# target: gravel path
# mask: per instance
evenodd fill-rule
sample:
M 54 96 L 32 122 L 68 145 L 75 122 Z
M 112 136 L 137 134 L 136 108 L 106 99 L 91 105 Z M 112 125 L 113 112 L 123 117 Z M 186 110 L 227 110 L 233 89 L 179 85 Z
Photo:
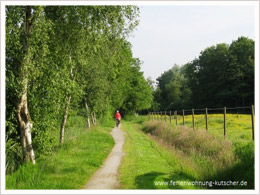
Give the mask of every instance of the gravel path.
M 101 168 L 97 170 L 84 187 L 84 189 L 118 189 L 120 188 L 120 184 L 118 180 L 119 173 L 118 172 L 119 167 L 121 162 L 121 160 L 124 154 L 123 152 L 124 136 L 123 132 L 120 129 L 120 125 L 118 128 L 114 128 L 112 132 L 112 137 L 114 138 L 115 144 L 111 152 L 108 156 Z

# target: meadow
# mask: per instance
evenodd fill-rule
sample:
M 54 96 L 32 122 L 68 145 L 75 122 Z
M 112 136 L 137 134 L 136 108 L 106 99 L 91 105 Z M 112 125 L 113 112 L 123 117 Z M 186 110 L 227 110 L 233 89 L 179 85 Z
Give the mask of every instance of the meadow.
M 209 125 L 211 125 L 207 133 L 204 127 L 204 119 L 203 115 L 195 115 L 196 125 L 194 131 L 192 127 L 191 116 L 186 116 L 185 126 L 181 125 L 176 125 L 172 120 L 171 124 L 167 118 L 166 121 L 150 120 L 146 117 L 141 117 L 123 124 L 126 134 L 126 156 L 123 161 L 120 172 L 122 185 L 124 189 L 175 189 L 179 187 L 185 189 L 193 188 L 212 189 L 254 189 L 254 143 L 251 138 L 251 120 L 250 116 L 242 115 L 237 117 L 237 115 L 228 115 L 229 121 L 229 135 L 224 140 L 223 133 L 223 119 L 221 115 L 210 115 Z M 246 181 L 247 185 L 227 186 L 220 185 L 206 186 L 178 186 L 166 185 L 164 182 L 177 181 Z M 182 117 L 179 119 L 178 124 L 182 124 Z M 158 182 L 163 185 L 153 185 Z M 242 121 L 240 124 L 239 119 Z
M 245 114 L 226 114 L 226 125 L 227 123 L 226 132 L 226 136 L 225 138 L 232 141 L 232 142 L 243 141 L 241 140 L 247 141 L 252 140 L 252 124 L 251 115 Z M 208 114 L 208 133 L 212 135 L 221 139 L 224 139 L 224 118 L 223 114 Z M 194 115 L 195 125 L 195 129 L 205 130 L 206 132 L 206 125 L 205 114 L 196 114 Z M 176 125 L 176 118 L 172 117 L 171 123 L 172 127 L 181 126 L 183 125 L 183 119 L 182 115 L 177 115 L 177 124 L 179 125 Z M 185 121 L 185 126 L 192 128 L 192 115 L 185 115 L 184 119 Z M 160 121 L 165 121 L 165 117 L 164 115 L 161 119 L 158 115 L 155 120 Z M 167 114 L 166 118 L 166 122 L 170 124 L 170 118 Z
M 6 189 L 81 189 L 97 169 L 102 165 L 104 160 L 110 152 L 114 144 L 114 141 L 110 133 L 114 125 L 114 121 L 106 121 L 105 123 L 91 127 L 89 130 L 86 125 L 86 119 L 81 116 L 69 116 L 66 128 L 66 137 L 65 141 L 62 145 L 58 145 L 58 140 L 57 145 L 50 156 L 43 156 L 38 159 L 35 166 L 31 163 L 27 163 L 19 167 L 17 171 L 10 175 L 6 175 Z

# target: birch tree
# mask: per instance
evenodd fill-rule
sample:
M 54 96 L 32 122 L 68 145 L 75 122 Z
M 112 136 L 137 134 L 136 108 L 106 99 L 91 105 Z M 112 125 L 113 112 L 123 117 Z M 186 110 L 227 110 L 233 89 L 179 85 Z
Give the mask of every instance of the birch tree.
M 20 135 L 24 161 L 30 161 L 35 165 L 35 156 L 32 141 L 33 122 L 30 114 L 28 102 L 28 92 L 30 84 L 31 78 L 35 77 L 38 74 L 37 69 L 41 66 L 44 61 L 43 59 L 48 51 L 46 48 L 46 27 L 47 27 L 44 15 L 43 13 L 44 11 L 43 7 L 39 6 L 25 6 L 23 7 L 8 7 L 6 11 L 7 11 L 7 29 L 6 33 L 7 37 L 7 44 L 11 43 L 13 42 L 17 48 L 20 48 L 21 55 L 14 55 L 13 51 L 7 46 L 7 66 L 9 69 L 13 65 L 17 66 L 17 70 L 13 72 L 17 75 L 17 92 L 16 90 L 17 97 L 16 114 L 20 131 Z M 15 35 L 14 37 L 11 35 Z M 15 38 L 14 40 L 11 38 Z

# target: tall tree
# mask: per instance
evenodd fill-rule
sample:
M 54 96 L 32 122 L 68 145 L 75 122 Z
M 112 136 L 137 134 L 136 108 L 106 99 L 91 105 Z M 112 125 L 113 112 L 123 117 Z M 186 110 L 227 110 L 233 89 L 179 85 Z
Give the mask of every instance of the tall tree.
M 230 53 L 230 62 L 229 66 L 227 70 L 227 75 L 229 79 L 228 82 L 233 87 L 230 87 L 231 94 L 231 98 L 236 106 L 243 105 L 243 106 L 248 105 L 254 104 L 254 77 L 255 79 L 254 72 L 254 41 L 245 37 L 239 37 L 238 40 L 232 42 L 229 49 Z
M 64 135 L 67 119 L 71 109 L 77 110 L 86 107 L 88 118 L 92 118 L 92 123 L 96 124 L 96 117 L 101 117 L 108 114 L 110 118 L 115 109 L 124 108 L 126 112 L 133 112 L 149 108 L 152 100 L 152 91 L 140 70 L 140 61 L 132 57 L 131 44 L 126 40 L 138 23 L 137 19 L 139 11 L 137 6 L 7 6 L 6 11 L 6 59 L 7 119 L 6 123 L 7 141 L 8 170 L 12 171 L 10 167 L 17 167 L 15 160 L 21 161 L 23 157 L 26 161 L 30 160 L 34 163 L 39 156 L 49 154 L 54 146 L 57 139 L 52 132 L 60 125 L 60 143 L 64 142 Z M 21 138 L 22 147 L 18 147 L 17 141 Z M 131 101 L 131 106 L 123 106 Z
M 207 106 L 214 107 L 222 106 L 224 102 L 223 95 L 224 88 L 228 78 L 227 77 L 226 70 L 229 64 L 229 49 L 227 44 L 218 44 L 215 46 L 213 46 L 206 49 L 200 54 L 199 58 L 198 75 L 198 79 L 199 85 L 197 90 L 200 94 L 200 101 L 199 105 L 203 107 Z
M 132 63 L 127 72 L 128 76 L 129 77 L 126 77 L 127 81 L 125 84 L 125 89 L 127 90 L 126 95 L 126 99 L 125 99 L 123 104 L 122 105 L 122 109 L 125 113 L 130 114 L 132 114 L 136 112 L 136 111 L 140 111 L 145 110 L 150 108 L 153 100 L 152 91 L 148 83 L 145 79 L 142 72 L 140 71 L 140 67 L 141 63 L 139 59 L 133 59 Z
M 254 41 L 244 37 L 240 37 L 230 45 L 224 43 L 209 47 L 202 51 L 199 57 L 179 68 L 175 66 L 171 69 L 165 72 L 157 79 L 158 83 L 158 87 L 155 94 L 155 99 L 160 105 L 160 109 L 185 108 L 219 107 L 228 106 L 244 106 L 254 104 Z
M 190 100 L 191 93 L 186 77 L 185 79 L 183 68 L 177 65 L 174 65 L 171 69 L 165 72 L 157 79 L 158 83 L 158 87 L 157 92 L 155 99 L 161 105 L 161 109 L 166 110 L 174 110 L 183 108 L 187 107 Z
M 36 77 L 39 73 L 38 70 L 43 66 L 44 58 L 48 52 L 47 45 L 47 31 L 48 25 L 43 13 L 44 11 L 43 7 L 39 6 L 31 6 L 19 7 L 11 6 L 6 8 L 7 16 L 7 26 L 6 30 L 7 42 L 7 55 L 6 59 L 7 63 L 7 74 L 13 72 L 13 74 L 17 75 L 18 81 L 18 85 L 15 86 L 17 91 L 13 91 L 17 96 L 17 106 L 16 113 L 20 132 L 22 149 L 25 162 L 30 160 L 35 165 L 35 157 L 32 142 L 32 136 L 33 122 L 30 113 L 28 97 L 28 92 L 32 79 Z M 21 48 L 21 55 L 15 53 L 17 48 Z M 11 48 L 11 43 L 15 45 L 15 50 Z M 14 84 L 14 82 L 9 84 L 8 89 L 13 88 L 10 85 Z M 17 70 L 13 70 L 13 66 L 17 66 Z

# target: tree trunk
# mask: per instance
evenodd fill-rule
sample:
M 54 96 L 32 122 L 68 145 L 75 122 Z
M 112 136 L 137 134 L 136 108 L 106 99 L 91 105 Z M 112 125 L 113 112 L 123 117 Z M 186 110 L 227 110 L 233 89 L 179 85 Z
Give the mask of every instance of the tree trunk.
M 68 113 L 71 100 L 71 96 L 73 95 L 70 94 L 67 99 L 67 102 L 64 104 L 66 104 L 63 117 L 60 130 L 60 143 L 61 145 L 64 141 L 65 127 L 67 120 Z M 70 73 L 72 82 L 74 82 L 75 78 L 75 75 L 73 73 L 73 68 L 71 67 Z M 69 54 L 69 64 L 71 64 L 72 60 L 71 54 Z
M 20 130 L 21 138 L 21 142 L 23 153 L 24 161 L 27 162 L 30 160 L 34 165 L 36 163 L 35 158 L 34 151 L 32 145 L 32 137 L 31 135 L 33 124 L 30 117 L 28 106 L 27 94 L 28 84 L 28 68 L 30 61 L 29 57 L 28 56 L 28 48 L 29 46 L 28 39 L 30 35 L 32 26 L 32 11 L 31 6 L 26 6 L 25 8 L 25 12 L 24 33 L 25 34 L 24 41 L 23 50 L 24 54 L 24 58 L 21 64 L 21 72 L 20 74 L 22 86 L 22 93 L 17 105 L 17 112 L 16 112 Z
M 22 95 L 22 96 L 19 103 L 17 107 L 17 116 L 21 132 L 21 141 L 24 159 L 27 163 L 30 159 L 32 163 L 35 164 L 35 157 L 32 145 L 31 133 L 33 125 L 31 121 L 27 104 L 27 82 L 25 87 L 24 85 L 24 89 Z
M 96 125 L 96 116 L 95 112 L 93 112 L 94 118 L 94 125 Z
M 86 99 L 85 98 L 85 103 L 87 118 L 87 123 L 89 129 L 91 126 L 89 114 L 89 107 L 88 107 Z
M 92 120 L 92 124 L 95 125 L 95 123 L 94 112 L 92 112 L 91 115 Z
M 69 95 L 68 100 L 67 100 L 64 112 L 63 119 L 61 124 L 60 135 L 60 143 L 63 143 L 64 141 L 64 137 L 65 127 L 67 119 L 68 113 L 69 108 L 71 99 L 71 95 Z

